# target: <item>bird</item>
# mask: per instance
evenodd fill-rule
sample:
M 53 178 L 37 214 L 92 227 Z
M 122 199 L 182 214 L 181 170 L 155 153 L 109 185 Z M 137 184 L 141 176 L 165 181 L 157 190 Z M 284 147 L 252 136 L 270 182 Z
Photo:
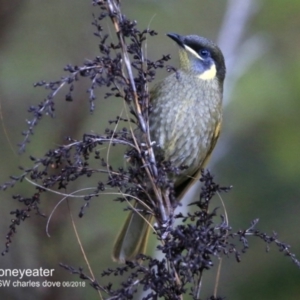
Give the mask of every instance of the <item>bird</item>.
M 222 119 L 222 109 L 223 87 L 226 71 L 225 61 L 221 50 L 216 44 L 207 38 L 196 35 L 180 35 L 173 32 L 166 35 L 174 41 L 179 50 L 179 68 L 173 73 L 154 86 L 150 91 L 150 98 L 149 125 L 151 141 L 155 141 L 156 148 L 162 151 L 164 158 L 172 163 L 176 167 L 185 166 L 180 173 L 172 176 L 176 201 L 180 201 L 189 188 L 200 178 L 202 170 L 207 163 L 216 144 L 220 134 Z M 133 261 L 138 254 L 145 253 L 153 215 L 137 213 L 131 210 L 115 242 L 112 255 L 113 260 L 122 263 L 126 261 Z M 139 211 L 143 211 L 143 205 L 136 201 L 135 208 Z

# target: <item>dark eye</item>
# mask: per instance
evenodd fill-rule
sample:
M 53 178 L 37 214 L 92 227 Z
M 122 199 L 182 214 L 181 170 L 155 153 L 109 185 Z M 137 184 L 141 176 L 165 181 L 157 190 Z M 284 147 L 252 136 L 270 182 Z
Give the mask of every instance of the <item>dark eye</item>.
M 200 50 L 200 55 L 202 58 L 206 58 L 209 57 L 209 51 L 205 49 L 201 49 L 203 50 Z

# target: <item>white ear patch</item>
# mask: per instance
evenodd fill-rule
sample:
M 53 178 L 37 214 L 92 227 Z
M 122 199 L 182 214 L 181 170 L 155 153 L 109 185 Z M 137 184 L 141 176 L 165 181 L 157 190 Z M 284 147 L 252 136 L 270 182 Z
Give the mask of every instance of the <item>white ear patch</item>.
M 215 64 L 213 63 L 209 69 L 205 71 L 197 77 L 203 80 L 211 80 L 215 78 L 217 73 Z

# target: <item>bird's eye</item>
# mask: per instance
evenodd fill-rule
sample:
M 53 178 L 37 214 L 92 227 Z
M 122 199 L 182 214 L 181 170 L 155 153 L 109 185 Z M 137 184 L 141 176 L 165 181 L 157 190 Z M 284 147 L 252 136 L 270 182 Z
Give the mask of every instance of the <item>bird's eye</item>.
M 201 49 L 203 50 L 200 50 L 200 55 L 202 58 L 206 58 L 209 57 L 209 51 L 205 49 Z

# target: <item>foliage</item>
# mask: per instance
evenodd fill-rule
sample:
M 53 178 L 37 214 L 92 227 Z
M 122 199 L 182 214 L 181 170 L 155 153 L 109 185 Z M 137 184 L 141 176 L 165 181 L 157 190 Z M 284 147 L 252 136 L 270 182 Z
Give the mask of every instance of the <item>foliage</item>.
M 33 164 L 31 168 L 21 168 L 22 174 L 18 176 L 11 176 L 11 180 L 1 186 L 2 191 L 28 178 L 36 184 L 36 191 L 31 197 L 16 195 L 12 197 L 22 203 L 23 207 L 12 212 L 13 216 L 6 239 L 6 248 L 3 254 L 8 251 L 17 227 L 30 216 L 33 211 L 42 216 L 41 210 L 42 194 L 53 189 L 64 190 L 74 181 L 82 177 L 88 178 L 97 173 L 106 174 L 107 180 L 98 182 L 97 188 L 85 196 L 79 215 L 83 217 L 90 202 L 108 188 L 116 189 L 120 195 L 117 200 L 121 202 L 144 198 L 145 212 L 153 214 L 157 222 L 154 227 L 157 239 L 161 241 L 158 251 L 162 253 L 162 259 L 141 255 L 136 262 L 126 262 L 125 266 L 103 271 L 103 276 L 122 276 L 126 274 L 127 278 L 119 289 L 110 284 L 106 286 L 99 284 L 96 279 L 83 273 L 83 269 L 77 269 L 62 263 L 61 266 L 83 279 L 88 280 L 95 289 L 105 293 L 109 299 L 131 299 L 137 292 L 140 285 L 147 293 L 143 299 L 182 299 L 183 294 L 191 294 L 194 299 L 199 299 L 203 272 L 213 268 L 213 258 L 232 255 L 239 261 L 248 248 L 248 236 L 255 236 L 265 241 L 268 251 L 270 243 L 275 243 L 279 250 L 291 258 L 296 265 L 300 266 L 299 262 L 286 244 L 279 241 L 276 234 L 268 235 L 255 229 L 258 220 L 253 221 L 248 229 L 233 232 L 225 216 L 218 215 L 218 209 L 209 207 L 213 196 L 222 192 L 228 192 L 231 188 L 221 187 L 215 183 L 211 174 L 207 171 L 203 171 L 201 180 L 203 184 L 199 200 L 190 205 L 196 207 L 195 213 L 175 214 L 174 210 L 178 204 L 174 199 L 172 182 L 169 175 L 182 171 L 168 163 L 159 155 L 154 155 L 152 142 L 149 135 L 148 114 L 151 110 L 149 99 L 148 83 L 154 80 L 157 69 L 166 67 L 168 71 L 177 71 L 173 68 L 165 65 L 171 56 L 165 55 L 154 62 L 146 58 L 143 51 L 143 42 L 157 33 L 151 29 L 139 30 L 135 21 L 131 21 L 121 13 L 119 0 L 94 0 L 93 4 L 99 7 L 101 11 L 98 17 L 94 17 L 93 24 L 96 29 L 95 35 L 99 38 L 99 47 L 100 55 L 85 61 L 81 67 L 68 65 L 64 68 L 68 75 L 57 81 L 50 82 L 40 81 L 35 85 L 51 91 L 45 100 L 38 105 L 28 108 L 32 116 L 27 129 L 23 133 L 24 139 L 20 146 L 20 152 L 24 151 L 31 135 L 41 119 L 46 115 L 54 116 L 56 96 L 64 86 L 69 86 L 65 99 L 72 102 L 75 84 L 84 78 L 91 82 L 88 91 L 91 111 L 95 109 L 96 90 L 102 88 L 109 89 L 104 98 L 118 98 L 125 102 L 128 113 L 126 118 L 119 116 L 114 120 L 108 120 L 110 127 L 104 130 L 104 134 L 85 134 L 80 141 L 70 137 L 66 137 L 67 144 L 49 150 L 42 158 L 31 157 Z M 98 148 L 105 143 L 114 146 L 125 145 L 127 149 L 125 155 L 130 164 L 126 170 L 122 167 L 114 168 Z M 111 18 L 117 37 L 117 42 L 104 32 L 101 22 L 104 18 Z M 111 126 L 123 121 L 129 125 L 117 131 Z M 137 137 L 137 129 L 145 135 L 143 143 Z M 175 219 L 181 219 L 181 225 L 174 226 Z M 225 299 L 214 295 L 207 299 Z

